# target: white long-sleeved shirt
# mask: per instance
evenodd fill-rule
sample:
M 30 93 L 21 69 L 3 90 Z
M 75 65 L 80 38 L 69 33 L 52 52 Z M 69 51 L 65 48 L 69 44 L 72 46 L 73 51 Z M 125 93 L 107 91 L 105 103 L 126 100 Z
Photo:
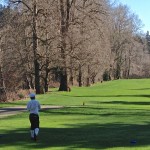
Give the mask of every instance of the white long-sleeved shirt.
M 41 108 L 39 101 L 38 101 L 34 99 L 32 100 L 30 100 L 27 104 L 27 110 L 31 112 L 29 113 L 38 114 L 39 114 L 39 111 Z

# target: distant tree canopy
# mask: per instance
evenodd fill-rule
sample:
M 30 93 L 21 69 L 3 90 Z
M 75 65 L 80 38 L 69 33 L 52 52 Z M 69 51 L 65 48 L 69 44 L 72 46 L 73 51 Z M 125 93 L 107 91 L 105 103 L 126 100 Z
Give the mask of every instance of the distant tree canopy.
M 125 78 L 129 78 L 135 75 L 140 76 L 144 76 L 144 68 L 147 59 L 142 59 L 146 45 L 146 39 L 140 32 L 142 24 L 139 18 L 129 10 L 126 5 L 112 5 L 109 1 L 101 0 L 53 0 L 24 0 L 20 1 L 16 0 L 9 0 L 7 7 L 0 6 L 0 87 L 0 95 L 5 95 L 0 100 L 7 98 L 7 92 L 17 91 L 19 89 L 35 89 L 37 94 L 49 91 L 48 88 L 59 83 L 59 91 L 68 91 L 69 87 L 73 85 L 84 86 L 89 86 L 94 83 L 101 81 L 105 78 L 107 80 Z

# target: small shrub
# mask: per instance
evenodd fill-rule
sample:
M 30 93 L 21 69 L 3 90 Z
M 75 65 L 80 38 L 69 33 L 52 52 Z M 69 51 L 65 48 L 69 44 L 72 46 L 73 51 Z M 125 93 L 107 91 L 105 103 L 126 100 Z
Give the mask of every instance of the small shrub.
M 19 99 L 22 99 L 26 97 L 21 93 L 18 94 Z
M 103 81 L 109 81 L 110 80 L 110 76 L 109 71 L 105 70 L 105 72 L 103 74 Z

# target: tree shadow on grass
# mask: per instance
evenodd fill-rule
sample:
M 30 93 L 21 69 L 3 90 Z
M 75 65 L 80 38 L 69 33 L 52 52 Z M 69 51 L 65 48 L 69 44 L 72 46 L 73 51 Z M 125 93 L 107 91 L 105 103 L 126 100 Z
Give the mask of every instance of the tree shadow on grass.
M 150 112 L 150 110 L 149 109 L 143 110 L 144 109 L 140 109 L 136 108 L 138 109 L 125 108 L 121 109 L 122 108 L 106 108 L 108 107 L 104 108 L 100 108 L 100 107 L 98 108 L 90 106 L 89 107 L 75 108 L 65 108 L 52 110 L 50 109 L 51 110 L 46 110 L 42 111 L 42 112 L 41 116 L 45 116 L 48 115 L 46 116 L 54 115 L 52 116 L 59 115 L 63 115 L 65 116 L 70 115 L 74 116 L 78 115 L 83 116 L 91 116 L 99 118 L 102 117 L 107 117 L 111 116 L 116 117 L 122 117 L 137 116 L 141 116 L 141 117 L 145 116 L 149 116 Z
M 7 112 L 20 111 L 21 112 L 22 111 L 26 111 L 28 109 L 24 108 L 19 107 L 21 108 L 17 107 L 19 108 L 13 107 L 15 108 L 12 107 L 10 108 L 0 108 L 1 111 L 3 112 Z
M 150 98 L 150 95 L 144 94 L 146 95 L 142 94 L 137 95 L 139 94 L 135 95 L 111 95 L 107 94 L 109 95 L 83 95 L 79 96 L 81 95 L 75 96 L 71 96 L 74 97 L 145 97 Z M 66 95 L 64 96 L 69 96 L 70 98 L 70 95 Z
M 128 89 L 131 90 L 150 90 L 150 88 L 139 88 L 137 89 Z
M 109 95 L 105 95 L 99 94 L 101 95 L 64 95 L 62 96 L 73 97 L 94 97 L 92 98 L 97 97 L 143 97 L 150 98 L 150 95 L 148 94 L 142 94 L 128 95 L 129 94 L 124 95 L 124 94 L 117 95 L 113 94 L 115 95 L 111 95 L 107 94 Z
M 132 105 L 150 105 L 150 102 L 145 102 L 143 101 L 144 102 L 140 101 L 142 102 L 137 101 L 139 102 L 127 101 L 104 101 L 106 102 L 102 101 L 104 102 L 98 101 L 92 101 L 91 103 L 95 104 L 93 103 L 98 104 L 119 104 Z
M 17 149 L 35 149 L 39 148 L 41 149 L 46 148 L 50 149 L 56 147 L 62 149 L 65 147 L 67 149 L 78 149 L 85 148 L 102 150 L 106 148 L 128 147 L 134 146 L 130 143 L 130 141 L 134 139 L 138 142 L 134 145 L 136 147 L 150 146 L 150 135 L 149 128 L 150 124 L 148 122 L 146 125 L 128 124 L 111 123 L 109 124 L 96 124 L 92 123 L 94 124 L 78 124 L 72 125 L 71 124 L 69 128 L 41 128 L 40 131 L 39 139 L 37 142 L 31 141 L 29 139 L 29 134 L 27 130 L 27 129 L 22 128 L 14 130 L 6 131 L 4 132 L 3 136 L 0 137 L 0 144 L 1 148 L 6 148 L 10 146 L 14 146 Z

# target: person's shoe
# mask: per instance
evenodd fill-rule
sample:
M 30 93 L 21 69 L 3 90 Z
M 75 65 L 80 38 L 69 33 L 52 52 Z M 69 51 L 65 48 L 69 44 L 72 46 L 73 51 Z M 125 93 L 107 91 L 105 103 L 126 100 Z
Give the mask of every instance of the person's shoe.
M 29 138 L 33 141 L 34 139 L 34 137 Z
M 37 135 L 35 133 L 34 137 L 34 141 L 37 141 Z

